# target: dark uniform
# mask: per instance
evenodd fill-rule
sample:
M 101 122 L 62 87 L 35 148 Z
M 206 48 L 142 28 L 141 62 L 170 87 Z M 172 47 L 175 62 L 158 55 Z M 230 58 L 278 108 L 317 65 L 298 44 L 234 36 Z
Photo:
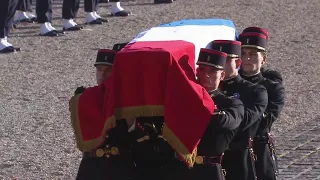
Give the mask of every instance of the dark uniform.
M 46 22 L 51 22 L 52 20 L 52 0 L 36 0 L 36 12 L 38 23 L 42 24 Z
M 31 4 L 32 6 L 31 2 L 32 4 L 31 0 L 19 0 L 18 3 L 17 10 L 25 12 L 32 12 L 32 9 Z
M 114 11 L 113 9 L 111 14 L 113 16 L 127 16 L 133 13 L 129 12 L 131 11 L 127 11 L 122 9 L 122 10 L 118 9 L 118 8 L 119 5 L 120 7 L 120 0 L 109 0 L 109 1 L 112 5 L 112 9 L 116 7 L 117 7 L 118 10 L 114 12 L 113 11 Z M 118 3 L 118 5 L 116 4 Z
M 224 152 L 233 138 L 243 118 L 244 112 L 244 107 L 242 102 L 236 98 L 226 96 L 217 90 L 209 92 L 217 108 L 213 115 L 209 124 L 197 148 L 197 155 L 195 165 L 190 171 L 187 166 L 177 159 L 171 160 L 169 164 L 165 166 L 164 174 L 166 174 L 164 180 L 188 179 L 195 180 L 224 180 L 224 172 L 221 166 L 221 162 Z M 216 69 L 222 70 L 226 61 L 227 54 L 221 52 L 210 50 L 201 49 L 197 64 L 209 66 Z M 206 60 L 209 59 L 209 62 Z
M 232 79 L 224 80 L 221 84 L 221 88 L 222 92 L 229 96 L 233 96 L 239 98 L 243 102 L 245 110 L 244 117 L 237 133 L 235 137 L 230 144 L 227 151 L 225 151 L 224 157 L 222 163 L 223 168 L 225 168 L 226 172 L 226 180 L 252 180 L 256 179 L 255 166 L 255 159 L 252 148 L 253 148 L 252 142 L 258 128 L 260 122 L 260 118 L 265 110 L 267 106 L 268 101 L 268 97 L 266 89 L 262 86 L 257 84 L 254 84 L 241 78 L 242 76 L 238 75 Z M 235 41 L 214 41 L 212 47 L 213 49 L 221 51 L 227 53 L 229 57 L 240 57 L 241 53 L 241 42 Z
M 263 116 L 257 132 L 256 136 L 254 140 L 254 150 L 257 156 L 256 167 L 258 179 L 265 180 L 275 180 L 278 173 L 278 169 L 276 160 L 276 156 L 273 142 L 270 135 L 271 127 L 273 123 L 279 116 L 284 106 L 285 92 L 284 86 L 280 83 L 276 81 L 273 81 L 264 77 L 262 73 L 249 77 L 242 75 L 243 78 L 253 83 L 261 84 L 267 89 L 268 95 L 268 105 L 266 110 Z M 265 51 L 265 47 L 267 39 L 260 39 L 260 41 L 265 41 L 265 43 L 258 43 L 255 39 L 257 36 L 253 33 L 244 33 L 239 37 L 242 42 L 242 48 L 250 47 L 251 49 L 253 45 L 260 46 L 259 50 Z M 240 69 L 240 75 L 242 72 Z M 246 40 L 249 39 L 249 41 Z
M 277 82 L 282 83 L 283 79 L 281 74 L 278 72 L 274 70 L 269 69 L 264 67 L 262 67 L 261 70 L 262 75 L 266 78 Z M 270 39 L 269 38 L 269 34 L 268 31 L 262 28 L 258 27 L 248 27 L 244 29 L 242 33 L 252 32 L 257 33 L 258 33 L 262 34 L 266 36 L 266 40 Z
M 166 140 L 161 137 L 164 120 L 164 116 L 155 116 L 153 117 L 140 117 L 136 118 L 136 122 L 134 130 L 129 135 L 132 139 L 131 151 L 135 167 L 134 172 L 135 170 L 134 179 L 137 180 L 150 180 L 148 179 L 157 180 L 162 180 L 164 174 L 162 169 L 164 165 L 168 163 L 175 155 L 174 151 L 171 147 Z
M 65 19 L 75 19 L 77 15 L 80 5 L 80 0 L 65 0 L 63 1 L 62 12 L 62 18 Z M 86 0 L 85 1 L 86 3 Z
M 281 73 L 277 71 L 273 70 L 263 67 L 260 69 L 263 76 L 264 77 L 272 81 L 278 82 L 281 83 L 283 82 L 283 79 Z
M 132 179 L 133 173 L 133 163 L 130 151 L 130 147 L 131 141 L 129 138 L 128 128 L 126 120 L 117 120 L 117 125 L 112 129 L 108 133 L 105 142 L 97 148 L 92 150 L 88 152 L 84 152 L 83 155 L 82 161 L 81 161 L 76 180 L 128 180 Z M 103 64 L 107 65 L 111 65 L 113 64 L 116 51 L 108 50 L 99 50 L 96 61 L 95 65 L 99 65 Z M 80 87 L 76 90 L 75 94 L 79 94 L 83 92 L 86 88 Z
M 12 28 L 14 15 L 16 11 L 18 0 L 0 0 L 0 39 L 2 39 L 8 36 L 9 36 L 10 31 Z M 1 50 L 0 53 L 3 53 L 14 52 L 16 48 L 13 47 L 13 46 L 9 46 Z M 6 39 L 5 41 L 7 41 Z
M 204 180 L 223 180 L 225 175 L 222 169 L 221 164 L 223 154 L 228 147 L 230 142 L 232 141 L 244 116 L 244 106 L 242 102 L 236 97 L 229 97 L 216 90 L 209 93 L 217 106 L 217 110 L 212 117 L 212 119 L 200 142 L 198 146 L 198 151 L 196 159 L 196 163 L 191 171 L 192 179 L 197 180 L 199 179 Z M 211 50 L 206 52 L 200 52 L 199 59 L 197 64 L 200 65 L 205 62 L 204 66 L 205 65 L 211 64 L 218 69 L 223 69 L 226 61 L 227 54 L 217 51 Z M 210 61 L 208 62 L 206 61 L 210 55 Z M 206 53 L 208 52 L 213 52 L 214 54 Z
M 32 12 L 31 2 L 32 4 L 31 0 L 20 0 L 18 1 L 17 10 L 24 12 Z M 32 19 L 27 18 L 25 19 L 19 20 L 19 22 L 27 22 L 32 23 L 37 21 L 37 18 L 35 17 L 30 18 Z

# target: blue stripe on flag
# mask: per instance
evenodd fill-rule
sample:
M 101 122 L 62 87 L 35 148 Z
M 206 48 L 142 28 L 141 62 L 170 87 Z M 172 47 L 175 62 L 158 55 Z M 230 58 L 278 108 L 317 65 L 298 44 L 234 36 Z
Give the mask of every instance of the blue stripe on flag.
M 159 25 L 158 27 L 169 27 L 176 26 L 193 25 L 201 25 L 205 26 L 220 25 L 224 25 L 236 29 L 234 24 L 233 21 L 224 19 L 189 19 L 185 20 L 177 21 L 173 22 Z

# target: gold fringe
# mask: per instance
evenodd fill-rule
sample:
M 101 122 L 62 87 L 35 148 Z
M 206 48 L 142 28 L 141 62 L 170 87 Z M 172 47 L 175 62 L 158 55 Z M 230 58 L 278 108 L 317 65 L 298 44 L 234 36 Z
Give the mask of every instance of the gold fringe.
M 115 115 L 110 117 L 106 122 L 103 129 L 103 132 L 113 127 L 115 127 L 116 123 L 116 119 L 120 119 L 140 117 L 160 116 L 164 116 L 164 106 L 160 105 L 152 105 L 148 106 L 140 106 L 124 108 L 119 108 L 115 110 Z M 78 106 L 80 95 L 76 95 L 71 98 L 69 105 L 69 109 L 71 113 L 71 121 L 75 134 L 77 146 L 80 151 L 85 152 L 89 151 L 95 148 L 101 144 L 105 140 L 104 134 L 97 138 L 89 141 L 84 141 L 82 137 L 78 113 Z M 196 155 L 198 150 L 196 148 L 191 154 L 185 146 L 175 134 L 170 130 L 166 124 L 164 124 L 163 131 L 163 136 L 168 142 L 187 163 L 189 167 L 192 167 L 195 162 Z
M 190 153 L 186 147 L 180 140 L 169 128 L 165 123 L 163 129 L 162 135 L 163 134 L 164 139 L 166 139 L 173 149 L 175 149 L 177 153 L 181 156 L 188 165 L 189 167 L 193 167 L 197 153 L 197 151 L 196 147 L 194 151 Z
M 95 148 L 101 144 L 104 140 L 105 138 L 103 135 L 103 134 L 99 137 L 95 139 L 87 141 L 85 141 L 83 140 L 81 131 L 78 111 L 78 107 L 79 99 L 81 94 L 79 95 L 77 95 L 73 96 L 69 102 L 69 108 L 71 115 L 71 122 L 74 130 L 75 136 L 76 141 L 78 149 L 82 152 L 86 152 L 91 150 Z M 106 122 L 104 126 L 103 131 L 104 132 L 108 129 L 112 127 L 114 127 L 116 121 L 114 116 L 111 116 Z
M 116 119 L 121 119 L 132 118 L 141 117 L 160 116 L 164 116 L 164 106 L 162 105 L 148 105 L 144 106 L 136 106 L 132 107 L 120 108 L 115 109 L 115 115 Z
M 115 115 L 114 115 L 110 117 L 109 118 L 104 125 L 103 132 L 105 132 L 109 129 L 116 126 L 116 119 L 120 119 L 140 117 L 161 116 L 165 115 L 164 114 L 164 106 L 162 105 L 151 105 L 147 106 L 140 106 L 124 108 L 119 108 L 115 110 Z M 86 141 L 83 140 L 80 126 L 78 107 L 79 99 L 81 95 L 82 94 L 73 96 L 69 102 L 69 110 L 71 113 L 71 122 L 74 130 L 77 146 L 80 151 L 85 152 L 89 151 L 95 148 L 101 144 L 105 140 L 104 133 L 99 137 L 95 139 Z

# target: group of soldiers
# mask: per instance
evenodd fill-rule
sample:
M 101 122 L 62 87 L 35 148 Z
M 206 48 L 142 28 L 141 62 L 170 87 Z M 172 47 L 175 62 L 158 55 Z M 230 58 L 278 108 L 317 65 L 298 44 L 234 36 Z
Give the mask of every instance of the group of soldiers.
M 52 4 L 53 0 L 36 0 L 36 17 L 32 12 L 32 0 L 0 0 L 0 53 L 9 53 L 13 52 L 20 51 L 20 48 L 14 47 L 12 44 L 8 42 L 8 38 L 12 29 L 12 27 L 16 27 L 17 23 L 21 22 L 28 23 L 32 23 L 36 22 L 40 24 L 40 35 L 52 37 L 64 35 L 66 31 L 78 31 L 84 28 L 75 22 L 79 8 L 80 0 L 63 0 L 62 13 L 63 22 L 63 26 L 62 30 L 58 30 L 51 25 L 52 17 Z M 127 11 L 122 8 L 119 0 L 84 0 L 84 10 L 86 13 L 86 24 L 93 25 L 102 24 L 109 21 L 107 19 L 103 19 L 97 12 L 98 7 L 98 3 L 107 2 L 111 4 L 111 16 L 127 16 L 133 13 Z M 171 3 L 174 0 L 154 0 L 154 4 Z M 15 23 L 14 18 L 16 11 L 18 11 L 17 21 Z
M 285 91 L 280 73 L 263 67 L 267 61 L 267 45 L 269 34 L 265 29 L 257 27 L 247 27 L 235 41 L 225 40 L 214 40 L 210 48 L 201 48 L 197 63 L 198 67 L 196 73 L 198 83 L 206 89 L 217 107 L 213 113 L 210 122 L 197 147 L 197 154 L 194 165 L 191 169 L 184 163 L 161 135 L 164 120 L 164 116 L 152 117 L 139 117 L 134 120 L 117 120 L 117 125 L 109 131 L 103 144 L 98 147 L 87 152 L 83 152 L 83 157 L 77 175 L 77 180 L 133 180 L 137 179 L 168 180 L 186 179 L 195 180 L 276 180 L 278 173 L 275 149 L 270 133 L 272 125 L 278 118 L 283 108 L 285 101 Z M 115 44 L 112 50 L 103 49 L 99 50 L 95 64 L 97 84 L 102 83 L 110 74 L 116 53 L 128 43 Z M 80 94 L 85 91 L 85 87 L 78 87 L 74 94 Z

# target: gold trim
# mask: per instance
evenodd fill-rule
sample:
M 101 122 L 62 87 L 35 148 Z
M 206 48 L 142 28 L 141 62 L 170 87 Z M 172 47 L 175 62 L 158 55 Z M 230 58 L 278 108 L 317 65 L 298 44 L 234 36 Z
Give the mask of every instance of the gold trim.
M 82 152 L 87 152 L 99 146 L 105 140 L 104 133 L 101 134 L 101 136 L 95 139 L 86 141 L 84 140 L 83 140 L 80 126 L 78 110 L 78 105 L 81 94 L 73 96 L 69 102 L 69 108 L 71 115 L 71 122 L 74 130 L 76 142 L 78 149 Z M 104 125 L 103 132 L 105 132 L 112 127 L 114 127 L 116 123 L 115 124 L 116 121 L 114 116 L 111 116 L 106 122 Z
M 239 55 L 233 54 L 228 54 L 227 56 L 232 58 L 236 58 L 240 56 Z
M 164 106 L 162 105 L 151 105 L 149 106 L 140 106 L 124 108 L 119 108 L 115 110 L 115 115 L 114 115 L 110 117 L 109 118 L 104 125 L 102 132 L 106 132 L 109 128 L 115 127 L 116 123 L 116 119 L 120 119 L 140 117 L 147 116 L 163 116 L 164 114 Z M 81 94 L 73 96 L 69 102 L 69 109 L 71 113 L 71 122 L 74 130 L 76 142 L 78 149 L 82 152 L 86 152 L 92 150 L 100 145 L 105 139 L 104 134 L 106 133 L 102 133 L 101 136 L 95 139 L 85 141 L 82 136 L 79 119 L 78 105 Z
M 217 65 L 211 63 L 203 62 L 200 61 L 200 63 L 198 60 L 197 64 L 200 65 L 201 64 L 214 67 L 218 69 L 222 70 L 225 68 L 223 66 Z
M 113 155 L 114 156 L 119 154 L 119 149 L 116 147 L 112 147 L 110 150 L 111 155 Z
M 260 50 L 265 51 L 265 48 L 261 47 L 262 46 L 252 45 L 242 45 L 241 48 L 255 48 Z
M 205 159 L 201 156 L 197 156 L 195 160 L 195 163 L 198 164 L 203 164 L 204 160 Z
M 136 141 L 140 143 L 144 141 L 149 140 L 151 138 L 148 136 L 143 136 L 143 137 L 136 140 Z
M 164 116 L 164 109 L 163 105 L 152 105 L 150 106 L 141 106 L 125 108 L 119 108 L 115 110 L 115 115 L 110 117 L 106 122 L 104 126 L 103 131 L 104 132 L 108 129 L 115 126 L 116 122 L 116 118 L 119 119 L 138 117 L 145 116 Z M 103 135 L 104 133 L 99 137 L 95 139 L 87 141 L 84 141 L 82 138 L 79 119 L 78 114 L 78 106 L 80 95 L 77 95 L 72 97 L 70 101 L 71 121 L 74 129 L 77 146 L 81 152 L 85 152 L 89 151 L 97 147 L 103 142 L 105 138 Z M 188 165 L 190 167 L 192 167 L 195 161 L 195 159 L 197 152 L 196 147 L 193 152 L 189 152 L 185 146 L 175 134 L 168 128 L 166 124 L 164 124 L 163 131 L 163 136 L 168 142 L 177 152 L 184 160 Z
M 180 140 L 169 128 L 165 123 L 164 125 L 163 129 L 163 133 L 162 133 L 164 138 L 171 146 L 183 159 L 187 164 L 189 167 L 193 167 L 197 153 L 197 149 L 196 148 L 192 151 L 194 152 L 189 152 L 187 148 Z
M 96 152 L 95 152 L 97 157 L 103 157 L 104 155 L 105 154 L 103 149 L 97 149 Z
M 164 106 L 162 105 L 148 105 L 144 106 L 136 106 L 132 107 L 120 108 L 115 109 L 115 115 L 116 119 L 130 119 L 138 117 L 142 117 L 159 116 L 164 116 Z

